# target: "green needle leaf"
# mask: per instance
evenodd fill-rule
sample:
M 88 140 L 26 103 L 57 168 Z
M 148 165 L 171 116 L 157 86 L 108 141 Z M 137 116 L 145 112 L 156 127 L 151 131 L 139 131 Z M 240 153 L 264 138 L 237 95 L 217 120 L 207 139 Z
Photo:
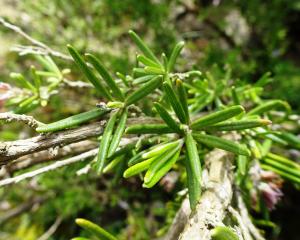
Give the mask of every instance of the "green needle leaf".
M 99 148 L 96 165 L 97 173 L 100 174 L 101 174 L 105 165 L 106 159 L 107 158 L 109 145 L 114 127 L 118 112 L 116 112 L 112 114 L 105 128 L 102 138 Z
M 271 100 L 261 104 L 253 109 L 246 114 L 249 115 L 260 115 L 269 111 L 275 108 L 282 107 L 284 107 L 289 113 L 291 110 L 289 104 L 287 102 L 280 100 Z
M 187 94 L 182 82 L 180 79 L 177 79 L 176 82 L 177 89 L 180 102 L 181 102 L 183 109 L 188 119 L 187 120 L 189 123 L 189 115 L 187 99 Z
M 104 66 L 94 55 L 90 54 L 85 54 L 85 55 L 87 59 L 94 67 L 97 71 L 102 77 L 104 81 L 105 81 L 112 91 L 114 96 L 117 97 L 118 100 L 124 100 L 124 96 L 121 90 L 118 86 L 115 81 L 109 73 Z
M 160 116 L 168 126 L 176 132 L 178 133 L 182 132 L 182 131 L 179 126 L 176 122 L 165 109 L 163 106 L 158 103 L 154 103 L 154 105 L 157 111 Z
M 161 155 L 168 151 L 170 149 L 175 147 L 175 148 L 179 146 L 181 142 L 179 139 L 178 141 L 167 143 L 160 144 L 153 147 L 148 151 L 145 153 L 143 153 L 142 157 L 145 159 L 154 157 L 155 156 Z
M 167 98 L 177 116 L 180 121 L 181 122 L 185 124 L 189 123 L 188 122 L 188 116 L 187 116 L 181 103 L 177 97 L 172 87 L 167 83 L 165 83 L 163 84 L 166 95 Z
M 132 81 L 133 85 L 135 85 L 147 82 L 155 77 L 155 75 L 147 75 L 145 76 L 144 76 L 136 78 Z
M 102 116 L 110 111 L 109 109 L 100 108 L 96 108 L 87 112 L 86 112 L 71 116 L 67 118 L 52 123 L 39 126 L 36 129 L 37 132 L 42 133 L 49 132 L 53 132 L 76 126 L 88 121 L 98 118 Z
M 182 145 L 183 144 L 177 141 L 174 147 L 170 150 L 162 152 L 162 154 L 158 155 L 155 159 L 151 164 L 148 170 L 145 175 L 144 179 L 144 183 L 149 186 L 150 185 L 148 185 L 157 172 L 166 164 L 168 160 L 172 158 L 175 154 L 181 147 Z M 153 183 L 152 181 L 153 185 L 150 186 L 153 186 L 159 179 Z
M 160 75 L 164 75 L 165 73 L 164 69 L 159 68 L 155 67 L 146 66 L 144 69 L 147 74 Z
M 240 105 L 240 101 L 235 87 L 233 86 L 231 89 L 231 93 L 234 104 L 239 105 Z
M 76 237 L 74 238 L 70 239 L 72 240 L 91 240 L 89 238 L 81 237 Z
M 130 126 L 126 129 L 126 133 L 129 134 L 163 134 L 172 133 L 175 131 L 168 126 L 169 125 L 163 124 L 136 124 Z
M 124 156 L 126 155 L 123 155 L 119 156 L 114 159 L 107 164 L 103 170 L 103 173 L 106 173 L 110 171 L 114 168 L 124 160 Z
M 138 153 L 128 160 L 128 166 L 132 166 L 144 160 L 142 156 L 145 152 L 146 154 L 146 151 L 142 151 Z
M 132 176 L 136 175 L 148 169 L 153 161 L 154 161 L 156 157 L 154 157 L 149 159 L 138 163 L 128 168 L 123 174 L 124 178 L 128 178 Z
M 228 227 L 224 226 L 216 226 L 212 231 L 212 235 L 211 233 L 212 240 L 239 240 L 239 238 L 235 232 Z
M 167 68 L 168 72 L 174 71 L 173 70 L 174 66 L 177 59 L 184 46 L 185 43 L 182 41 L 178 43 L 177 43 L 173 49 L 169 60 L 168 63 Z
M 19 114 L 24 114 L 28 112 L 29 112 L 34 109 L 40 104 L 40 100 L 36 99 L 39 97 L 35 95 L 27 99 L 20 104 L 17 108 L 13 110 L 14 113 Z
M 110 160 L 111 160 L 119 156 L 129 154 L 132 150 L 133 149 L 135 148 L 136 144 L 137 143 L 130 143 L 126 145 L 118 150 L 109 157 L 107 158 Z
M 117 238 L 116 238 L 108 232 L 99 226 L 90 221 L 80 218 L 78 218 L 74 221 L 76 221 L 76 224 L 85 229 L 96 237 L 97 237 L 102 240 L 117 240 Z
M 55 73 L 56 77 L 61 77 L 61 73 L 59 69 L 52 59 L 52 58 L 48 56 L 34 55 L 35 58 L 49 71 L 53 73 Z
M 77 51 L 77 50 L 70 45 L 67 45 L 69 52 L 77 65 L 87 78 L 94 86 L 99 94 L 103 95 L 105 97 L 110 100 L 112 100 L 112 96 L 102 84 L 92 71 L 87 65 L 83 59 Z
M 268 153 L 267 156 L 267 158 L 269 158 L 281 163 L 284 165 L 288 166 L 292 168 L 296 168 L 300 170 L 300 165 L 298 163 L 284 157 L 273 153 Z
M 128 32 L 130 36 L 135 43 L 145 56 L 147 57 L 158 64 L 161 65 L 159 61 L 153 53 L 146 45 L 143 41 L 134 31 L 130 30 Z
M 160 77 L 162 76 L 157 76 L 153 78 L 153 79 L 146 83 L 141 87 L 137 90 L 128 96 L 126 100 L 126 105 L 128 106 L 134 103 L 143 98 L 152 92 L 157 88 L 160 86 L 162 78 Z
M 186 162 L 187 180 L 188 184 L 189 198 L 191 209 L 194 210 L 200 198 L 201 194 L 201 163 L 199 157 L 198 151 L 195 140 L 194 140 L 192 135 L 189 131 L 186 135 L 185 140 L 186 147 L 187 153 Z
M 300 178 L 290 174 L 290 173 L 285 172 L 285 171 L 272 166 L 267 164 L 260 164 L 261 168 L 265 170 L 272 171 L 277 174 L 284 178 L 284 179 L 288 180 L 297 184 L 300 184 Z
M 116 150 L 119 145 L 121 139 L 125 129 L 126 125 L 127 118 L 128 114 L 128 112 L 127 107 L 122 114 L 119 120 L 118 125 L 115 132 L 110 145 L 108 152 L 108 157 L 110 157 Z
M 163 61 L 163 66 L 166 71 L 168 67 L 168 59 L 165 53 L 162 53 L 161 57 Z
M 202 129 L 206 131 L 206 130 L 213 131 L 228 131 L 241 130 L 254 128 L 258 127 L 262 127 L 268 125 L 272 123 L 270 120 L 264 119 L 259 119 L 257 120 L 245 120 L 228 122 L 224 122 L 217 124 L 204 127 Z
M 224 121 L 233 117 L 240 114 L 245 111 L 243 107 L 239 105 L 235 105 L 237 106 L 228 107 L 227 109 L 219 111 L 209 114 L 194 121 L 191 125 L 192 129 L 200 129 L 203 127 L 211 125 Z
M 285 141 L 291 146 L 297 149 L 300 149 L 300 138 L 297 136 L 291 133 L 283 132 L 276 132 L 275 135 L 281 139 Z
M 142 63 L 146 66 L 153 67 L 155 68 L 162 69 L 162 66 L 159 64 L 158 64 L 150 59 L 146 57 L 143 55 L 138 55 L 137 58 L 138 61 Z
M 10 77 L 18 81 L 22 86 L 23 87 L 29 89 L 33 92 L 37 92 L 37 90 L 30 82 L 26 80 L 22 74 L 18 73 L 12 73 L 11 72 Z
M 268 165 L 274 168 L 276 168 L 291 175 L 293 175 L 296 177 L 300 178 L 300 170 L 299 166 L 295 165 L 297 166 L 294 165 L 295 163 L 291 161 L 289 164 L 287 159 L 287 162 L 281 162 L 273 159 L 267 158 L 265 158 L 261 160 L 263 163 Z
M 41 80 L 40 76 L 37 75 L 36 70 L 34 66 L 31 66 L 31 72 L 33 77 L 34 83 L 35 88 L 38 89 L 41 87 Z
M 245 147 L 242 145 L 235 142 L 218 137 L 205 134 L 195 133 L 193 135 L 196 141 L 209 146 L 221 149 L 237 154 L 244 155 L 249 157 L 251 154 L 249 150 Z
M 154 175 L 147 182 L 145 181 L 143 185 L 143 187 L 150 188 L 152 187 L 170 170 L 178 159 L 180 154 L 180 149 L 169 159 L 157 170 L 151 170 L 152 166 L 153 164 L 154 166 L 154 162 L 152 162 L 150 167 L 146 174 L 151 171 L 154 171 Z
M 238 155 L 237 158 L 237 163 L 239 175 L 240 173 L 243 177 L 246 173 L 247 167 L 247 162 L 248 164 L 249 160 L 246 156 L 242 155 Z
M 133 68 L 133 77 L 136 78 L 142 77 L 145 76 L 149 76 L 149 73 L 146 72 L 144 68 Z

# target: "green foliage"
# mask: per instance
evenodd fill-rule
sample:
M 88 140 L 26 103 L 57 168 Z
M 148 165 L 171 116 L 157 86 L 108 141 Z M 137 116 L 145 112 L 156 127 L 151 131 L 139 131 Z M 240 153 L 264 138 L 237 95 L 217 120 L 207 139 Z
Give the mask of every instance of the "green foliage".
M 103 240 L 114 240 L 118 239 L 116 238 L 112 235 L 99 226 L 85 219 L 79 218 L 76 219 L 76 224 L 77 224 L 81 227 L 85 229 L 92 234 L 98 238 L 96 239 Z
M 62 130 L 68 128 L 73 127 L 86 122 L 100 117 L 109 112 L 109 109 L 97 108 L 87 112 L 81 113 L 64 119 L 50 124 L 42 124 L 36 128 L 36 131 L 41 133 L 48 132 L 52 132 Z
M 86 220 L 83 225 L 88 226 L 77 239 L 89 239 L 98 234 L 99 239 L 117 239 L 111 235 L 137 239 L 153 238 L 158 227 L 169 227 L 165 222 L 171 210 L 163 205 L 172 198 L 172 204 L 177 192 L 187 186 L 191 206 L 193 210 L 201 196 L 201 177 L 206 153 L 215 147 L 235 154 L 235 183 L 242 191 L 244 199 L 256 212 L 258 226 L 272 226 L 259 184 L 265 180 L 254 181 L 250 169 L 254 167 L 270 171 L 298 188 L 300 183 L 300 165 L 290 153 L 291 149 L 300 149 L 299 124 L 292 112 L 299 108 L 299 70 L 292 57 L 290 47 L 296 49 L 286 20 L 289 14 L 297 11 L 296 4 L 287 4 L 282 0 L 272 3 L 257 1 L 235 3 L 227 1 L 215 6 L 198 2 L 183 15 L 175 16 L 178 10 L 185 7 L 177 1 L 100 1 L 82 0 L 72 1 L 43 1 L 26 1 L 16 4 L 33 18 L 28 20 L 34 30 L 33 36 L 57 50 L 69 42 L 68 49 L 76 64 L 47 56 L 34 55 L 15 61 L 15 55 L 10 56 L 7 67 L 15 71 L 10 74 L 0 73 L 4 80 L 17 88 L 17 94 L 5 101 L 5 107 L 13 112 L 31 114 L 47 124 L 40 123 L 35 132 L 42 133 L 54 132 L 75 127 L 96 120 L 107 121 L 103 135 L 92 142 L 100 146 L 96 159 L 64 170 L 46 174 L 38 180 L 38 189 L 32 181 L 28 192 L 15 188 L 1 192 L 1 196 L 15 205 L 37 194 L 47 194 L 49 189 L 53 189 L 50 200 L 30 218 L 32 228 L 20 232 L 37 237 L 50 226 L 59 213 L 68 225 L 66 233 L 57 232 L 52 239 L 67 239 L 78 233 L 72 223 L 73 219 L 82 215 L 98 223 L 108 229 L 112 234 Z M 228 32 L 227 16 L 237 12 L 241 15 L 236 18 L 236 24 L 243 20 L 251 30 L 248 37 L 241 42 L 235 40 L 237 33 Z M 1 125 L 0 139 L 12 140 L 35 134 L 14 124 L 9 125 Z M 213 230 L 213 239 L 237 238 L 229 227 L 218 227 Z M 66 83 L 79 80 L 88 80 L 94 87 L 74 90 Z M 203 33 L 195 30 L 185 21 L 185 15 L 190 16 L 190 10 Z M 175 172 L 180 175 L 170 190 L 165 190 L 169 173 Z M 239 133 L 239 142 L 224 139 L 223 134 Z M 116 218 L 104 214 L 109 207 L 118 209 Z M 77 176 L 76 172 L 80 168 L 89 169 L 86 176 Z M 10 223 L 4 226 L 5 231 L 15 232 Z M 255 207 L 250 204 L 253 199 L 253 191 L 257 191 Z M 128 27 L 136 29 L 126 34 Z M 152 209 L 161 209 L 159 215 Z M 95 108 L 96 101 L 100 101 L 99 107 Z M 174 44 L 175 35 L 179 43 Z M 166 53 L 158 54 L 163 48 Z M 162 204 L 157 208 L 153 203 Z M 24 25 L 24 30 L 32 31 Z
M 215 240 L 227 240 L 229 239 L 234 240 L 238 240 L 239 238 L 235 232 L 231 229 L 227 227 L 223 226 L 217 226 L 219 227 L 215 227 L 212 231 L 212 239 Z

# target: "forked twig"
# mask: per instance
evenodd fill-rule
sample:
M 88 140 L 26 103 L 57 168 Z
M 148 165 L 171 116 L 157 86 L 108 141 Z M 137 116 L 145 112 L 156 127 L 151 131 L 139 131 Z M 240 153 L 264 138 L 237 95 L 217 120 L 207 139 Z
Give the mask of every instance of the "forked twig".
M 34 45 L 35 46 L 17 46 L 14 50 L 19 52 L 24 55 L 25 54 L 33 53 L 43 55 L 47 55 L 47 54 L 64 59 L 68 60 L 72 60 L 73 59 L 69 56 L 57 51 L 52 49 L 45 44 L 33 38 L 26 33 L 19 27 L 15 25 L 8 22 L 1 17 L 0 18 L 0 23 L 5 27 L 17 33 L 26 39 Z

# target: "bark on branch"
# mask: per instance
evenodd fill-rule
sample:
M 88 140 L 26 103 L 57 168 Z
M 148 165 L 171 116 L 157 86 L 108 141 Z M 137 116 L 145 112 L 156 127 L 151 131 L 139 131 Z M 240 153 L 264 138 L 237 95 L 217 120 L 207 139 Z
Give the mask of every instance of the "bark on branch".
M 41 204 L 46 201 L 49 197 L 47 196 L 43 197 L 37 197 L 32 200 L 26 202 L 20 205 L 5 212 L 1 214 L 0 219 L 0 226 L 4 224 L 13 218 L 14 218 L 22 214 L 22 213 L 30 211 L 35 205 L 40 204 Z
M 54 163 L 38 169 L 19 175 L 15 177 L 0 180 L 0 187 L 12 184 L 17 183 L 26 179 L 31 178 L 44 173 L 72 164 L 81 161 L 88 159 L 97 155 L 98 149 L 96 148 L 76 156 L 63 160 L 55 162 Z
M 232 167 L 232 161 L 233 155 L 222 150 L 214 150 L 207 156 L 206 161 L 209 171 L 208 180 L 205 184 L 203 193 L 194 213 L 189 219 L 182 233 L 179 238 L 181 240 L 199 240 L 201 239 L 206 240 L 210 239 L 211 229 L 218 225 L 222 225 L 222 222 L 225 216 L 225 212 L 231 201 L 233 192 L 232 187 L 233 174 Z
M 101 134 L 103 130 L 103 126 L 105 125 L 106 121 L 101 121 L 82 126 L 75 129 L 71 129 L 53 133 L 40 135 L 32 138 L 10 142 L 6 142 L 0 143 L 0 165 L 5 165 L 9 161 L 17 158 L 31 153 L 40 151 L 58 146 L 63 146 L 72 143 L 77 142 L 93 137 L 97 136 Z
M 233 154 L 217 149 L 215 149 L 208 154 L 205 159 L 206 168 L 203 172 L 203 193 L 194 213 L 191 215 L 191 210 L 187 199 L 184 200 L 169 230 L 164 239 L 165 240 L 171 240 L 175 239 L 186 240 L 210 240 L 210 232 L 213 227 L 217 225 L 221 225 L 226 213 L 226 211 L 232 199 L 233 189 L 233 166 L 232 164 Z M 239 136 L 237 135 L 231 134 L 224 137 L 233 140 L 238 140 Z
M 30 127 L 34 128 L 38 126 L 39 122 L 36 120 L 31 116 L 24 115 L 11 113 L 10 112 L 6 112 L 4 113 L 0 113 L 0 121 L 4 121 L 8 123 L 13 121 L 22 122 L 26 124 Z
M 77 128 L 60 131 L 52 133 L 44 134 L 34 137 L 27 139 L 8 142 L 0 142 L 0 166 L 5 165 L 9 162 L 22 156 L 59 146 L 61 147 L 73 143 L 78 142 L 83 140 L 101 135 L 106 124 L 106 120 L 102 120 L 102 121 L 91 123 Z M 160 119 L 148 117 L 129 118 L 126 125 L 138 124 L 157 123 L 161 123 Z
M 13 173 L 22 169 L 23 170 L 33 166 L 37 164 L 44 163 L 61 159 L 68 156 L 74 156 L 90 150 L 96 148 L 98 144 L 94 141 L 89 140 L 86 140 L 70 144 L 61 148 L 59 148 L 53 152 L 46 150 L 28 155 L 29 156 L 24 156 L 20 158 L 15 161 L 9 163 L 2 168 L 0 172 L 0 179 L 1 179 L 7 176 L 11 176 Z

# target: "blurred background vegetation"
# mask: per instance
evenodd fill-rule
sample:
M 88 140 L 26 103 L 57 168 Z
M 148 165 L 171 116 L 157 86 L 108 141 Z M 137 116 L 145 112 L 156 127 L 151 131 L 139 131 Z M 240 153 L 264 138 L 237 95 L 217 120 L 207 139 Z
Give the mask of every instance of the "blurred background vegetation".
M 179 65 L 182 70 L 195 67 L 204 72 L 208 71 L 218 80 L 231 70 L 230 77 L 241 83 L 255 83 L 268 71 L 272 80 L 264 94 L 268 97 L 284 99 L 290 103 L 295 113 L 300 112 L 300 1 L 272 0 L 260 1 L 190 0 L 52 0 L 0 0 L 0 16 L 22 28 L 28 34 L 58 51 L 66 53 L 66 44 L 70 43 L 82 52 L 93 52 L 105 61 L 105 65 L 113 72 L 127 73 L 135 63 L 135 47 L 131 43 L 127 34 L 129 29 L 135 29 L 157 53 L 164 51 L 168 53 L 177 40 L 185 40 L 187 44 Z M 21 204 L 30 203 L 31 212 L 20 214 L 4 222 L 0 215 L 0 239 L 18 239 L 27 240 L 36 239 L 51 226 L 58 216 L 62 219 L 59 227 L 51 239 L 68 239 L 77 234 L 86 235 L 74 223 L 75 217 L 83 217 L 92 220 L 123 239 L 151 239 L 166 230 L 178 207 L 180 200 L 175 191 L 167 192 L 165 188 L 159 186 L 149 190 L 142 189 L 136 179 L 119 182 L 123 187 L 116 187 L 111 183 L 112 176 L 106 176 L 95 182 L 97 176 L 92 174 L 75 177 L 77 172 L 83 165 L 78 164 L 71 167 L 41 176 L 38 180 L 25 182 L 12 187 L 0 189 L 0 212 Z M 20 56 L 9 49 L 15 45 L 29 45 L 25 38 L 0 25 L 0 81 L 14 84 L 9 76 L 11 72 L 18 72 L 27 75 L 30 65 L 38 65 L 32 55 Z M 56 120 L 95 103 L 96 97 L 85 91 L 71 91 L 67 89 L 52 98 L 47 107 L 30 113 L 45 122 Z M 299 223 L 298 219 L 293 219 L 291 215 L 299 216 L 300 210 L 295 204 L 300 198 L 287 185 L 283 202 L 274 213 L 275 225 L 265 227 L 270 239 L 299 239 L 297 234 Z M 20 131 L 20 126 L 11 125 L 9 129 L 1 128 L 0 140 L 18 139 L 31 134 L 29 129 Z M 82 77 L 70 62 L 54 58 L 60 69 L 72 68 L 72 75 L 68 76 L 70 80 Z M 82 94 L 79 102 L 77 94 Z M 175 188 L 181 189 L 177 184 Z

